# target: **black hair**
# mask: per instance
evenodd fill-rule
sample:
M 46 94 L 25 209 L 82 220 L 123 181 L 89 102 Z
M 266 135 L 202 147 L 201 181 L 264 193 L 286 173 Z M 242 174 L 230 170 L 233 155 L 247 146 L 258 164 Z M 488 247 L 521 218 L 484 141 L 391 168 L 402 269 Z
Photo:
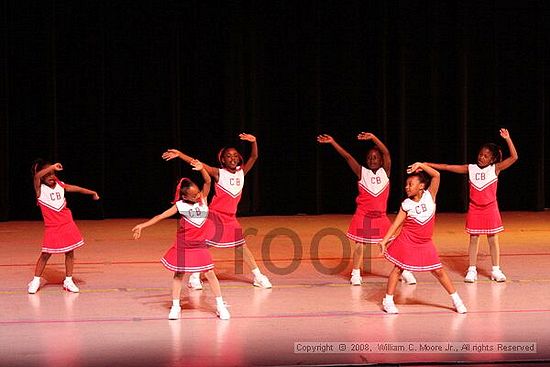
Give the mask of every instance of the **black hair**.
M 173 203 L 175 203 L 181 199 L 187 192 L 192 185 L 194 185 L 194 182 L 188 178 L 185 177 L 180 179 L 176 188 Z
M 222 148 L 218 153 L 218 154 L 217 158 L 221 168 L 224 168 L 224 166 L 222 158 L 226 151 L 230 149 L 234 149 L 237 153 L 239 158 L 239 162 L 238 165 L 242 165 L 244 161 L 242 156 L 238 151 L 236 148 L 230 146 Z
M 37 159 L 33 161 L 31 168 L 31 174 L 33 179 L 37 172 L 38 172 L 44 168 L 45 167 L 51 165 L 51 162 L 48 161 L 41 158 L 37 158 Z
M 491 152 L 493 159 L 491 162 L 491 164 L 497 163 L 502 161 L 502 150 L 500 146 L 494 143 L 485 143 L 480 147 L 479 151 L 480 151 L 485 148 L 489 150 Z
M 431 176 L 429 176 L 426 172 L 422 171 L 419 171 L 408 174 L 407 178 L 413 177 L 417 177 L 419 181 L 419 182 L 424 184 L 424 190 L 427 190 L 429 187 L 431 183 Z

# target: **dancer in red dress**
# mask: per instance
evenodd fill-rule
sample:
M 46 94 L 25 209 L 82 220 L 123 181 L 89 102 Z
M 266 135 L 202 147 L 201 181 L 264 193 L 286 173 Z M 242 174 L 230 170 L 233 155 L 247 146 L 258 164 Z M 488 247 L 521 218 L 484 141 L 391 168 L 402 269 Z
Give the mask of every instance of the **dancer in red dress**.
M 217 315 L 222 319 L 229 319 L 230 315 L 223 301 L 219 282 L 213 270 L 214 266 L 206 244 L 206 238 L 210 236 L 211 229 L 207 219 L 208 215 L 207 197 L 211 184 L 210 176 L 199 161 L 194 160 L 190 162 L 196 170 L 200 170 L 204 180 L 204 184 L 202 190 L 188 178 L 181 179 L 176 190 L 174 205 L 164 212 L 143 223 L 137 225 L 132 229 L 135 239 L 139 239 L 143 229 L 155 224 L 178 213 L 181 214 L 175 242 L 160 261 L 169 270 L 174 272 L 172 291 L 172 305 L 168 319 L 173 320 L 179 319 L 181 313 L 180 298 L 184 273 L 204 272 L 207 279 L 216 298 Z
M 216 183 L 215 194 L 210 205 L 209 219 L 213 222 L 215 229 L 213 236 L 207 240 L 208 245 L 221 248 L 238 248 L 242 253 L 244 261 L 250 268 L 254 276 L 253 285 L 262 288 L 271 288 L 272 286 L 267 276 L 261 273 L 252 253 L 246 245 L 241 226 L 236 217 L 237 207 L 241 197 L 245 176 L 253 166 L 258 156 L 258 149 L 256 139 L 253 135 L 243 133 L 239 135 L 241 140 L 248 141 L 252 143 L 252 151 L 248 160 L 243 165 L 243 159 L 239 152 L 233 147 L 227 147 L 220 150 L 218 157 L 221 168 L 212 167 L 203 163 L 204 167 Z M 179 158 L 187 162 L 191 162 L 193 158 L 175 149 L 169 149 L 162 156 L 166 161 L 175 158 Z M 199 273 L 193 273 L 189 280 L 189 287 L 196 289 L 202 289 L 202 284 Z
M 388 148 L 373 133 L 362 132 L 357 136 L 358 140 L 371 141 L 376 145 L 368 150 L 366 159 L 367 167 L 362 166 L 341 146 L 330 135 L 324 134 L 317 137 L 318 143 L 329 144 L 341 155 L 358 178 L 358 195 L 356 199 L 357 206 L 347 232 L 347 237 L 356 242 L 353 252 L 353 269 L 351 274 L 350 283 L 358 286 L 362 284 L 361 269 L 363 262 L 364 245 L 375 244 L 379 243 L 389 228 L 391 223 L 386 214 L 390 185 L 389 177 L 391 169 L 391 157 Z M 402 274 L 403 280 L 410 284 L 416 284 L 416 280 L 412 273 L 406 270 Z
M 408 168 L 409 175 L 406 182 L 405 189 L 408 198 L 402 202 L 400 210 L 390 228 L 380 243 L 381 251 L 388 260 L 393 263 L 394 267 L 389 276 L 387 286 L 386 295 L 382 302 L 384 311 L 394 314 L 399 313 L 393 298 L 400 274 L 403 270 L 416 271 L 430 271 L 438 280 L 450 295 L 455 308 L 458 313 L 466 313 L 467 310 L 442 266 L 432 239 L 436 208 L 435 201 L 440 181 L 439 172 L 425 164 L 416 162 Z M 402 225 L 401 231 L 394 241 L 386 248 L 387 243 Z
M 469 249 L 469 266 L 464 281 L 468 283 L 474 283 L 477 279 L 477 259 L 480 235 L 486 235 L 489 243 L 492 263 L 491 279 L 497 282 L 506 282 L 506 277 L 500 268 L 500 249 L 498 233 L 504 230 L 499 210 L 496 196 L 498 179 L 500 172 L 508 168 L 517 161 L 518 155 L 509 133 L 507 129 L 500 129 L 500 135 L 507 143 L 511 155 L 502 161 L 502 153 L 499 147 L 492 143 L 484 144 L 478 152 L 477 164 L 454 165 L 431 163 L 426 163 L 435 169 L 464 174 L 468 174 L 470 199 L 466 222 L 466 231 L 470 234 Z
M 37 292 L 41 284 L 41 277 L 47 262 L 52 254 L 65 253 L 66 278 L 63 283 L 63 287 L 70 292 L 79 292 L 79 288 L 75 284 L 72 278 L 74 263 L 74 250 L 82 246 L 84 241 L 73 219 L 72 214 L 66 203 L 65 192 L 76 192 L 89 195 L 95 200 L 99 199 L 98 194 L 94 191 L 77 186 L 64 183 L 57 178 L 55 172 L 63 170 L 61 163 L 50 164 L 39 159 L 33 166 L 34 186 L 37 199 L 37 203 L 41 210 L 45 228 L 41 254 L 36 264 L 34 278 L 28 285 L 28 293 L 33 294 Z

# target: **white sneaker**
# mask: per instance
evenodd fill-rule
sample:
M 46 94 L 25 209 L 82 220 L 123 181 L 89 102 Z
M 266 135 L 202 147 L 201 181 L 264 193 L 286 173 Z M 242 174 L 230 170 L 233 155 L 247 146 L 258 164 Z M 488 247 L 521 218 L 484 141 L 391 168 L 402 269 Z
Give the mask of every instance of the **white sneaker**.
M 31 294 L 35 294 L 38 290 L 41 284 L 41 278 L 37 279 L 32 278 L 34 279 L 32 281 L 28 283 L 28 293 Z
M 495 269 L 497 270 L 492 270 L 491 275 L 491 280 L 493 280 L 497 282 L 504 282 L 506 281 L 506 277 L 503 272 L 499 269 Z
M 474 283 L 477 279 L 477 270 L 473 269 L 469 269 L 464 279 L 464 282 L 469 283 Z
M 412 272 L 411 272 L 407 270 L 403 270 L 401 276 L 401 280 L 406 283 L 410 285 L 413 285 L 417 283 L 417 281 Z
M 272 285 L 268 278 L 264 275 L 262 273 L 262 275 L 255 277 L 254 280 L 253 285 L 257 287 L 268 289 L 272 288 Z
M 196 273 L 193 273 L 189 278 L 188 287 L 193 289 L 196 290 L 202 290 L 203 288 L 202 282 L 200 278 L 200 274 L 199 272 L 198 276 L 193 275 Z
M 75 285 L 72 279 L 65 279 L 63 283 L 63 288 L 68 291 L 70 292 L 77 293 L 79 292 L 79 288 Z
M 361 285 L 363 281 L 361 276 L 359 275 L 352 275 L 350 279 L 350 281 L 351 285 L 356 286 L 361 286 Z
M 223 320 L 227 320 L 230 319 L 230 314 L 225 304 L 217 304 L 216 311 L 217 309 L 216 313 L 219 318 Z
M 459 314 L 462 314 L 467 313 L 467 309 L 462 300 L 460 299 L 457 301 L 453 300 L 453 304 L 456 310 Z
M 180 318 L 181 312 L 181 307 L 179 306 L 172 305 L 168 317 L 169 320 L 177 320 Z
M 385 298 L 383 298 L 382 303 L 384 311 L 388 313 L 389 314 L 398 314 L 399 312 L 393 301 L 394 300 L 389 300 Z

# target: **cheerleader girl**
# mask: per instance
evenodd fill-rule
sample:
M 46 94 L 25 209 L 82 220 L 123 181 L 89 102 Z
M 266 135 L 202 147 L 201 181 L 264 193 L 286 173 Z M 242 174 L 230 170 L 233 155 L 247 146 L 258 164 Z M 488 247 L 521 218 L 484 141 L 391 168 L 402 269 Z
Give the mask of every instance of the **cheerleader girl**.
M 357 140 L 371 141 L 376 145 L 367 152 L 366 161 L 366 167 L 361 166 L 354 158 L 329 135 L 323 134 L 316 137 L 319 143 L 332 145 L 337 152 L 341 155 L 358 178 L 358 189 L 359 193 L 356 199 L 357 208 L 347 231 L 347 237 L 356 242 L 353 252 L 353 267 L 350 280 L 351 285 L 362 285 L 361 269 L 363 260 L 364 245 L 379 243 L 391 224 L 386 214 L 390 183 L 389 178 L 391 167 L 391 157 L 389 151 L 383 142 L 378 139 L 373 133 L 362 132 L 357 136 Z M 405 270 L 402 274 L 402 279 L 409 284 L 416 284 L 416 279 L 412 273 Z
M 214 266 L 206 244 L 205 239 L 209 236 L 207 196 L 210 189 L 211 181 L 210 176 L 199 161 L 195 160 L 190 162 L 194 170 L 200 170 L 204 181 L 202 190 L 188 178 L 183 178 L 179 181 L 176 191 L 173 206 L 164 212 L 143 223 L 136 225 L 132 230 L 134 239 L 139 239 L 143 229 L 155 224 L 162 220 L 170 217 L 177 213 L 181 214 L 176 239 L 174 243 L 161 260 L 162 264 L 169 270 L 174 272 L 172 287 L 172 305 L 168 317 L 171 320 L 179 319 L 181 313 L 180 298 L 184 273 L 204 272 L 216 297 L 216 303 L 217 315 L 224 320 L 230 319 L 230 315 L 223 300 L 219 283 L 213 270 Z
M 244 261 L 250 268 L 254 276 L 253 285 L 262 288 L 271 288 L 272 286 L 268 278 L 259 269 L 252 253 L 246 245 L 241 226 L 236 217 L 237 207 L 241 197 L 245 176 L 253 166 L 258 156 L 258 149 L 256 139 L 253 135 L 242 133 L 239 138 L 252 144 L 251 155 L 243 165 L 243 159 L 239 152 L 233 147 L 227 147 L 220 150 L 218 154 L 218 160 L 221 167 L 217 168 L 202 164 L 210 176 L 214 178 L 216 190 L 210 206 L 209 218 L 215 226 L 215 231 L 212 238 L 207 239 L 208 245 L 220 248 L 240 248 L 243 252 Z M 194 159 L 175 149 L 169 149 L 162 155 L 163 159 L 168 160 L 179 158 L 189 163 Z M 190 276 L 188 287 L 199 290 L 203 288 L 199 273 L 195 273 Z
M 455 165 L 426 163 L 433 168 L 462 174 L 468 174 L 469 180 L 469 206 L 466 221 L 466 231 L 470 234 L 469 247 L 469 266 L 464 281 L 468 283 L 474 283 L 477 279 L 477 259 L 480 235 L 486 235 L 489 244 L 492 263 L 491 279 L 497 282 L 506 282 L 506 277 L 500 268 L 500 250 L 498 233 L 504 230 L 496 196 L 498 179 L 500 172 L 508 168 L 518 160 L 518 154 L 507 129 L 500 129 L 500 136 L 505 139 L 511 156 L 502 161 L 502 151 L 496 144 L 486 143 L 479 150 L 476 164 Z
M 382 301 L 384 311 L 391 314 L 397 314 L 398 310 L 393 299 L 400 273 L 404 270 L 415 271 L 430 271 L 450 295 L 454 306 L 458 313 L 466 313 L 467 310 L 442 266 L 432 239 L 436 206 L 435 201 L 440 181 L 439 172 L 424 163 L 417 163 L 410 166 L 407 171 L 409 175 L 406 181 L 405 189 L 407 197 L 402 203 L 399 212 L 390 228 L 379 245 L 386 259 L 393 263 L 394 267 L 388 278 L 386 295 Z M 386 248 L 387 243 L 401 225 L 401 231 L 392 243 Z
M 65 192 L 75 192 L 92 196 L 93 200 L 99 200 L 98 194 L 94 191 L 77 186 L 64 183 L 57 178 L 56 171 L 64 170 L 61 163 L 51 164 L 42 160 L 37 160 L 32 167 L 37 203 L 41 210 L 45 227 L 41 254 L 36 264 L 34 278 L 28 285 L 28 293 L 33 294 L 37 292 L 41 284 L 41 277 L 47 262 L 52 254 L 65 254 L 66 277 L 63 283 L 64 289 L 71 292 L 80 292 L 72 278 L 74 263 L 74 250 L 82 246 L 84 241 L 73 219 L 72 214 L 66 203 Z

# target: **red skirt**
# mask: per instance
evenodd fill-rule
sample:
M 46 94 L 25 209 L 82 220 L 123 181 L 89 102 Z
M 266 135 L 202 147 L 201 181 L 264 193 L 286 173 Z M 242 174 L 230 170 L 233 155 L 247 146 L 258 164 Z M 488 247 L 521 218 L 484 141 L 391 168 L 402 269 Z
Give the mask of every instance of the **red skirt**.
M 405 234 L 401 233 L 389 246 L 384 254 L 385 258 L 400 268 L 414 272 L 430 271 L 442 268 L 442 265 L 436 250 L 435 246 L 431 240 L 421 243 L 416 243 L 409 238 L 405 232 Z
M 223 248 L 232 248 L 240 246 L 246 243 L 243 235 L 243 231 L 241 226 L 234 214 L 226 214 L 210 210 L 208 218 L 213 226 L 213 234 L 206 241 L 207 244 L 214 247 Z
M 483 207 L 474 205 L 475 204 L 470 203 L 466 221 L 466 232 L 472 235 L 478 235 L 487 234 L 489 235 L 498 233 L 504 230 L 497 202 L 496 201 L 491 204 Z
M 80 232 L 74 221 L 70 221 L 66 223 L 55 225 L 50 225 L 45 227 L 44 236 L 42 247 L 42 252 L 53 254 L 68 252 L 80 247 L 85 243 Z
M 346 235 L 348 238 L 356 242 L 366 244 L 375 244 L 381 241 L 384 237 L 391 225 L 390 221 L 386 215 L 378 216 L 371 216 L 367 213 L 356 212 L 353 216 Z M 393 236 L 390 240 L 394 238 Z
M 161 259 L 161 263 L 169 270 L 175 272 L 193 273 L 194 272 L 204 272 L 213 269 L 214 266 L 211 255 L 204 243 L 198 244 L 178 244 L 177 240 Z

